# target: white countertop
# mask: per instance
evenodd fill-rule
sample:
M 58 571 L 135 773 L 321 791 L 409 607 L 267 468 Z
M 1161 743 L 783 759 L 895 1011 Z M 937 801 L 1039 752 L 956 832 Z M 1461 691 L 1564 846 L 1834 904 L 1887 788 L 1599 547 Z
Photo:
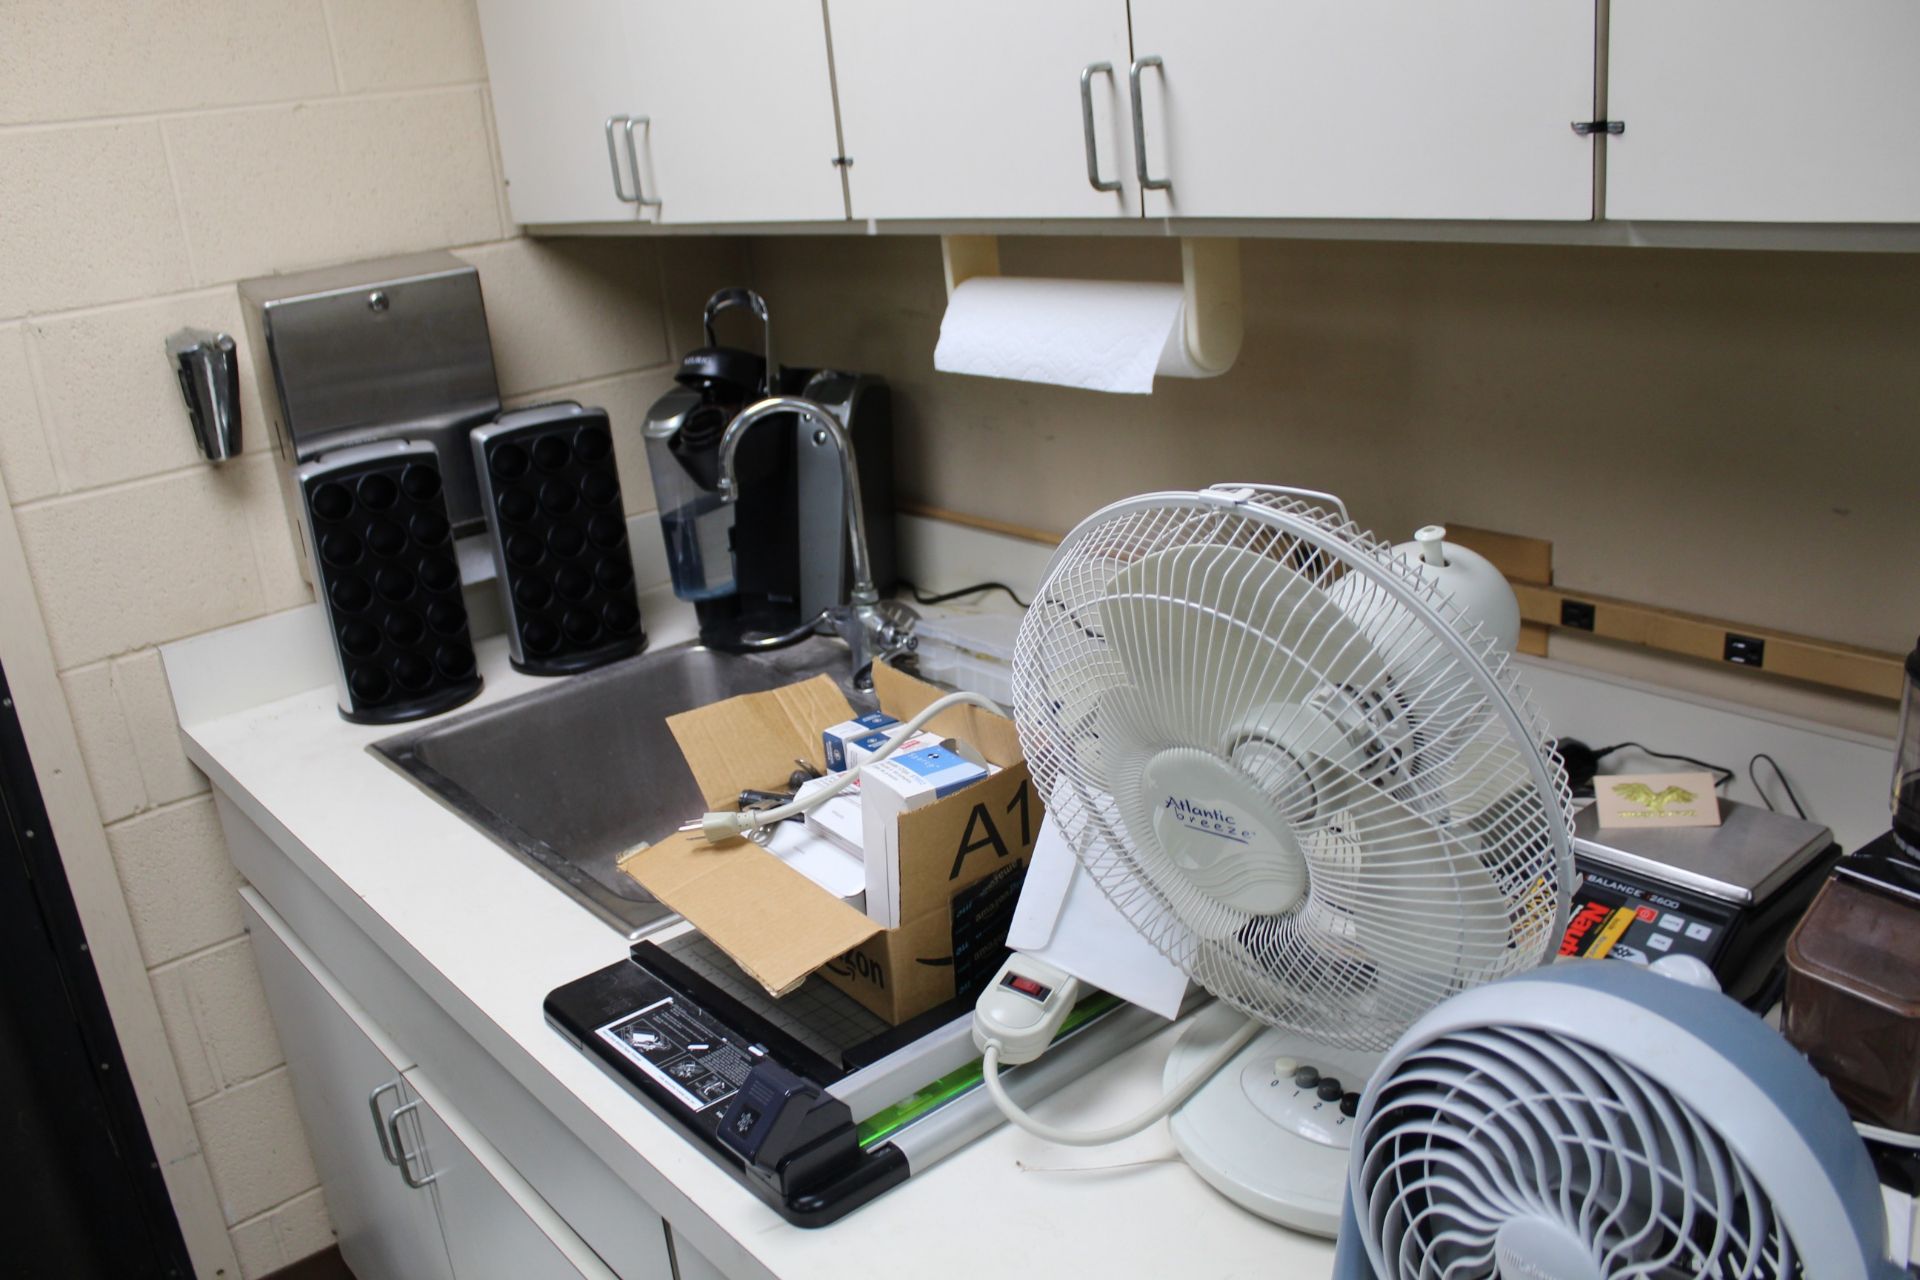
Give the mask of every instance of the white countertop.
M 541 1003 L 550 989 L 624 957 L 622 937 L 364 748 L 399 728 L 348 724 L 336 713 L 324 628 L 310 606 L 170 647 L 165 655 L 192 760 L 353 918 L 385 925 L 372 931 L 391 958 L 440 1000 L 454 1019 L 695 1246 L 730 1275 L 839 1280 L 889 1269 L 903 1276 L 1094 1275 L 1320 1276 L 1330 1270 L 1332 1245 L 1260 1221 L 1210 1190 L 1176 1155 L 1163 1123 L 1126 1142 L 1086 1152 L 1053 1146 L 1006 1125 L 826 1229 L 793 1228 L 545 1024 Z M 1175 1032 L 1168 1029 L 1035 1108 L 1052 1122 L 1088 1127 L 1132 1114 L 1159 1096 L 1161 1067 Z M 474 707 L 546 685 L 510 669 L 503 638 L 477 645 L 486 687 Z M 654 600 L 646 612 L 655 648 L 691 638 L 686 616 Z
M 623 938 L 364 748 L 399 728 L 350 725 L 336 714 L 324 625 L 311 605 L 168 647 L 164 655 L 192 760 L 485 1049 L 692 1244 L 730 1275 L 835 1280 L 888 1268 L 907 1276 L 1091 1275 L 1325 1276 L 1332 1245 L 1265 1223 L 1214 1194 L 1175 1154 L 1164 1124 L 1103 1150 L 1061 1149 L 1006 1125 L 829 1228 L 793 1228 L 545 1024 L 541 1002 L 550 989 L 622 958 Z M 1602 743 L 1631 738 L 1739 766 L 1756 749 L 1777 757 L 1813 813 L 1851 849 L 1883 828 L 1891 744 L 1542 661 L 1524 660 L 1527 680 L 1556 731 Z M 1053 1122 L 1088 1127 L 1134 1113 L 1158 1097 L 1171 1029 L 1134 1048 L 1036 1109 Z M 486 685 L 475 706 L 502 700 L 547 684 L 511 670 L 501 637 L 477 646 Z M 655 649 L 692 638 L 691 612 L 658 593 L 644 602 Z M 1728 792 L 1754 801 L 1744 776 Z

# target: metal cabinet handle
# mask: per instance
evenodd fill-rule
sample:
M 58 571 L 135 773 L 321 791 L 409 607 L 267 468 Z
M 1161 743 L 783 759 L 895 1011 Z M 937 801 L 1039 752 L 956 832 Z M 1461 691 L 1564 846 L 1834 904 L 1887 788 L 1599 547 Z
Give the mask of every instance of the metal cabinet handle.
M 391 1164 L 399 1165 L 399 1155 L 395 1147 L 389 1140 L 387 1118 L 381 1114 L 379 1100 L 384 1093 L 398 1090 L 401 1085 L 400 1079 L 396 1077 L 373 1090 L 368 1097 L 368 1104 L 371 1112 L 383 1157 Z
M 1083 120 L 1084 144 L 1088 181 L 1095 191 L 1106 192 L 1120 191 L 1122 184 L 1118 179 L 1107 181 L 1100 179 L 1091 80 L 1096 73 L 1104 73 L 1111 77 L 1114 71 L 1110 62 L 1101 61 L 1088 64 L 1080 74 L 1080 90 Z
M 623 186 L 616 141 L 614 132 L 616 124 L 627 123 L 630 131 L 630 117 L 623 115 L 614 115 L 607 118 L 604 125 L 608 154 L 611 168 L 613 184 L 617 199 L 625 203 L 636 203 L 637 197 L 628 193 Z M 636 188 L 638 184 L 638 173 L 636 168 L 635 173 Z
M 1144 67 L 1156 67 L 1164 70 L 1162 58 L 1156 54 L 1133 60 L 1130 69 L 1130 89 L 1136 169 L 1137 177 L 1143 189 L 1153 190 L 1170 189 L 1173 184 L 1170 178 L 1154 179 L 1149 176 L 1146 146 L 1143 103 L 1140 77 Z
M 633 175 L 635 195 L 632 202 L 644 207 L 659 207 L 662 202 L 658 197 L 650 199 L 645 196 L 641 176 L 641 170 L 634 138 L 635 125 L 646 125 L 650 130 L 650 118 L 646 116 L 624 117 L 625 145 Z
M 416 1178 L 412 1172 L 412 1162 L 420 1153 L 410 1152 L 406 1150 L 398 1129 L 398 1123 L 403 1116 L 418 1109 L 421 1104 L 417 1098 L 394 1109 L 386 1118 L 386 1126 L 398 1158 L 394 1161 L 405 1183 L 411 1188 L 422 1189 L 438 1179 L 438 1172 L 430 1173 L 424 1178 Z

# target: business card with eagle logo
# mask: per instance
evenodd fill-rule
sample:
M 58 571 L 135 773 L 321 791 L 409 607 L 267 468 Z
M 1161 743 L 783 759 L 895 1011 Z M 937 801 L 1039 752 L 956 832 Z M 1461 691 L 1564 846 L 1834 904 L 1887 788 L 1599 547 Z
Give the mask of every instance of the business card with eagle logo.
M 1688 827 L 1720 825 L 1721 815 L 1712 775 L 1706 772 L 1660 774 L 1602 775 L 1594 779 L 1597 815 L 1600 827 Z

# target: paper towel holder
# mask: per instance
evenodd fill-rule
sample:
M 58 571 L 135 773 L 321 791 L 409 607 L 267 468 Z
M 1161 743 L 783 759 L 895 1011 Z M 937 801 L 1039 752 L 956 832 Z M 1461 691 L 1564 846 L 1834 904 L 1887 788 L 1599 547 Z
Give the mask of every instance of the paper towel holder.
M 1238 357 L 1244 336 L 1244 311 L 1238 238 L 1180 238 L 1185 324 L 1184 340 L 1190 361 L 1205 377 L 1217 376 L 1227 371 Z M 997 235 L 942 235 L 941 242 L 948 299 L 959 285 L 969 278 L 1001 275 Z

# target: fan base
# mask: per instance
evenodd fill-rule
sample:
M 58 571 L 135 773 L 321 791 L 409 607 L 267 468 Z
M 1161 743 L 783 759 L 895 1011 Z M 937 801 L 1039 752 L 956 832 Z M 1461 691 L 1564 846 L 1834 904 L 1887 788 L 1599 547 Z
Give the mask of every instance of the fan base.
M 1291 1076 L 1294 1066 L 1312 1066 L 1322 1077 L 1338 1079 L 1347 1091 L 1362 1090 L 1379 1056 L 1332 1049 L 1291 1033 L 1270 1028 L 1258 1035 L 1170 1118 L 1170 1130 L 1180 1154 L 1205 1181 L 1236 1203 L 1262 1217 L 1300 1231 L 1331 1238 L 1337 1234 L 1346 1186 L 1349 1141 L 1356 1122 L 1343 1114 L 1337 1101 L 1319 1100 L 1315 1089 L 1298 1087 Z M 1179 1083 L 1245 1022 L 1245 1014 L 1218 1002 L 1199 1013 L 1170 1053 L 1164 1075 L 1168 1088 Z

